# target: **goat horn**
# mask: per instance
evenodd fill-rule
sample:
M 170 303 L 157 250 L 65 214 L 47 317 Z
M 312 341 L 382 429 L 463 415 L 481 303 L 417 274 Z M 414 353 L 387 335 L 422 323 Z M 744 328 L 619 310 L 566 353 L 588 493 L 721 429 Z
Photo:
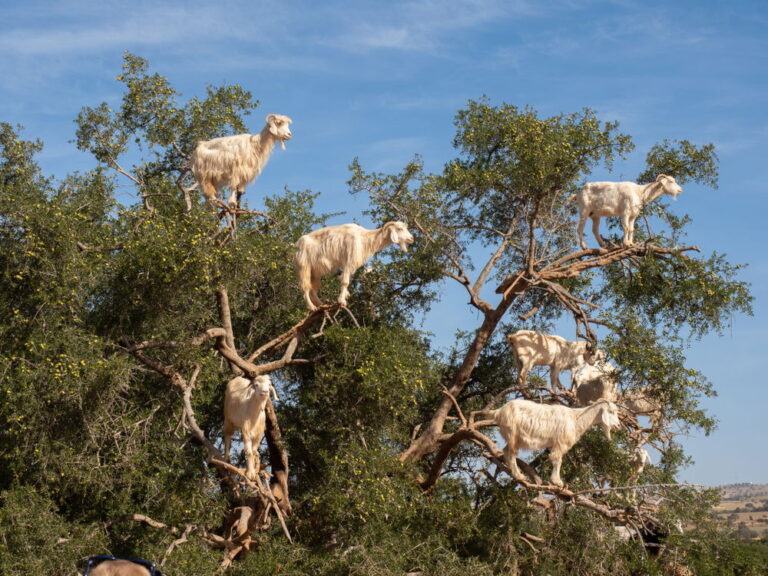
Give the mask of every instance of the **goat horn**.
M 265 118 L 265 122 L 269 123 L 270 121 L 270 119 L 274 119 L 275 118 L 275 114 L 269 113 Z

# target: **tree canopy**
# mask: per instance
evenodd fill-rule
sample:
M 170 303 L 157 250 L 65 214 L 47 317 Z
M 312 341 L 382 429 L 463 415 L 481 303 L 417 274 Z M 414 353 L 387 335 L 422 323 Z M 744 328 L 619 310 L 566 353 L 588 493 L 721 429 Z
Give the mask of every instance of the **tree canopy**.
M 575 205 L 568 200 L 599 166 L 609 168 L 633 151 L 632 138 L 590 109 L 544 118 L 533 108 L 473 100 L 456 114 L 455 157 L 438 173 L 426 173 L 418 155 L 397 174 L 376 173 L 351 160 L 349 192 L 369 196 L 367 216 L 378 225 L 395 218 L 406 221 L 417 240 L 409 252 L 382 251 L 354 276 L 348 309 L 332 304 L 308 314 L 294 278 L 292 259 L 298 237 L 326 223 L 328 215 L 315 213 L 313 190 L 266 192 L 257 183 L 248 189 L 263 198 L 266 213 L 245 213 L 234 228 L 195 195 L 184 199 L 192 183 L 186 161 L 198 140 L 245 131 L 245 117 L 259 105 L 241 86 L 206 87 L 205 97 L 185 100 L 140 56 L 125 54 L 122 103 L 86 106 L 77 119 L 77 147 L 94 155 L 94 169 L 56 181 L 43 175 L 35 159 L 43 143 L 25 140 L 22 128 L 0 123 L 0 563 L 8 573 L 73 574 L 92 553 L 145 558 L 161 563 L 166 574 L 209 574 L 223 568 L 235 574 L 657 574 L 686 565 L 697 574 L 758 574 L 760 553 L 746 552 L 714 520 L 715 491 L 677 484 L 676 476 L 688 460 L 676 437 L 692 427 L 710 432 L 717 421 L 700 407 L 701 398 L 715 393 L 707 377 L 686 365 L 685 350 L 704 334 L 722 332 L 733 314 L 751 314 L 751 295 L 738 270 L 720 254 L 703 255 L 684 235 L 689 218 L 660 199 L 647 206 L 632 245 L 622 247 L 615 223 L 602 222 L 612 247 L 577 250 Z M 564 488 L 542 484 L 550 465 L 542 451 L 523 456 L 532 481 L 515 481 L 507 473 L 493 428 L 478 426 L 470 414 L 519 397 L 576 406 L 572 391 L 547 387 L 537 370 L 522 387 L 504 335 L 521 328 L 550 332 L 562 326 L 604 352 L 617 367 L 620 390 L 641 390 L 661 407 L 658 420 L 625 416 L 612 441 L 591 429 L 565 457 Z M 221 451 L 225 382 L 240 375 L 270 374 L 280 400 L 268 403 L 263 477 L 249 482 L 239 455 L 229 464 Z M 650 182 L 662 171 L 681 182 L 717 187 L 717 158 L 713 145 L 666 140 L 650 148 L 638 182 Z M 480 319 L 449 340 L 419 329 L 425 315 L 440 313 L 441 291 L 456 281 Z M 632 451 L 646 444 L 659 457 L 639 475 L 632 473 Z M 135 204 L 117 202 L 115 190 L 126 182 L 135 188 Z M 338 279 L 328 277 L 321 294 L 331 303 L 338 292 Z M 716 560 L 722 554 L 735 559 L 726 566 Z M 617 525 L 635 536 L 622 540 Z

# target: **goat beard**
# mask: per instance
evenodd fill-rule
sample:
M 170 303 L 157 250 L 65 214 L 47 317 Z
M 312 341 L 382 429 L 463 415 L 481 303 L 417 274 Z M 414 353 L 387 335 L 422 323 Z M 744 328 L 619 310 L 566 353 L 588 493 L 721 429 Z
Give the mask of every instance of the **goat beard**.
M 285 142 L 284 140 L 280 140 L 281 151 L 286 149 Z

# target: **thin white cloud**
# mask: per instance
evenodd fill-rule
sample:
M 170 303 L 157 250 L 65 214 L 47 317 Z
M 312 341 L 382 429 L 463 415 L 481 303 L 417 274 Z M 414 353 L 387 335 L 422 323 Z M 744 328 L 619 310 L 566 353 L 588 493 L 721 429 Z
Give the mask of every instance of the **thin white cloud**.
M 253 18 L 253 10 L 249 10 L 245 4 L 229 11 L 220 4 L 198 6 L 168 4 L 137 6 L 131 4 L 120 9 L 114 6 L 107 11 L 85 6 L 60 20 L 54 14 L 13 20 L 0 35 L 0 52 L 25 56 L 76 54 L 141 46 L 178 45 L 189 43 L 204 45 L 225 39 L 243 41 L 273 43 L 273 38 L 268 32 L 282 26 L 280 13 L 264 11 L 271 16 L 268 22 L 263 17 Z
M 628 50 L 646 50 L 661 51 L 675 47 L 699 45 L 712 38 L 718 36 L 716 31 L 694 26 L 687 25 L 664 9 L 647 7 L 642 4 L 637 4 L 628 14 L 624 13 L 619 16 L 606 18 L 596 24 L 592 40 L 603 43 L 617 43 L 622 45 Z
M 415 2 L 388 3 L 386 9 L 374 9 L 366 3 L 364 10 L 359 9 L 346 14 L 342 21 L 344 25 L 341 34 L 329 42 L 337 47 L 352 51 L 361 50 L 389 49 L 405 51 L 418 51 L 433 52 L 449 48 L 458 48 L 451 46 L 452 35 L 457 32 L 474 28 L 505 18 L 533 15 L 537 13 L 536 3 L 525 0 L 510 1 L 498 0 L 454 0 L 450 1 L 420 0 Z

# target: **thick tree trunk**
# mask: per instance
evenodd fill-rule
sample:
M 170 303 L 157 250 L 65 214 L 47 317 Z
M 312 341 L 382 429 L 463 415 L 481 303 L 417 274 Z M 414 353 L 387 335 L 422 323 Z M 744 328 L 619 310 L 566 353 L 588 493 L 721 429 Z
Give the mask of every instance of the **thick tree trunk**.
M 475 337 L 466 354 L 460 367 L 454 376 L 448 391 L 455 399 L 464 388 L 478 362 L 483 350 L 492 337 L 498 324 L 516 297 L 524 293 L 530 283 L 519 275 L 516 280 L 505 293 L 497 308 L 487 311 L 484 316 L 483 322 L 476 332 Z M 426 428 L 398 458 L 402 461 L 409 461 L 418 462 L 426 456 L 439 450 L 445 422 L 453 405 L 450 397 L 443 395 L 439 402 L 431 420 Z M 448 456 L 451 450 L 447 450 L 441 457 L 440 466 Z

